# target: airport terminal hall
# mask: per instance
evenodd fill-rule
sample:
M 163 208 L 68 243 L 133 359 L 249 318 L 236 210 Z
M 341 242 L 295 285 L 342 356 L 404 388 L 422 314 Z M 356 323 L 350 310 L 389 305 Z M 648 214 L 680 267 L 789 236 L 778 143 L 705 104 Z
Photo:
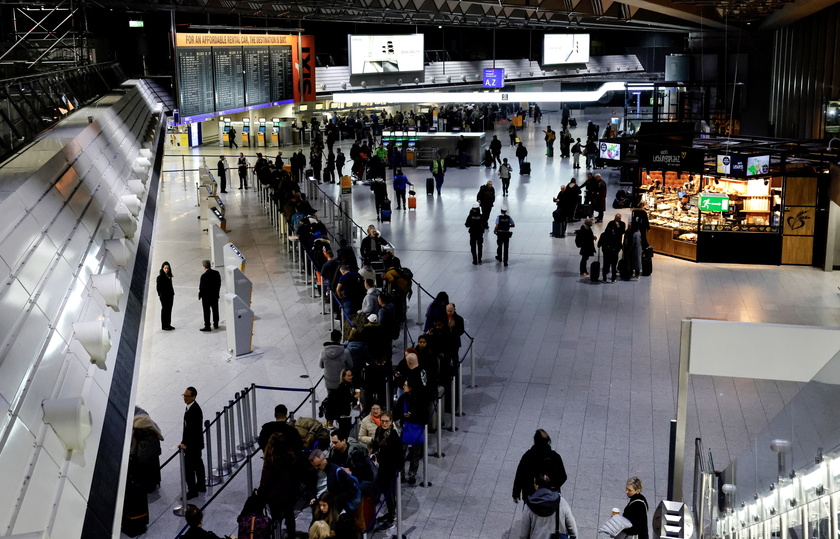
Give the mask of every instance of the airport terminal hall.
M 840 276 L 840 102 L 840 0 L 154 0 L 0 0 L 0 409 L 0 539 L 840 539 Z

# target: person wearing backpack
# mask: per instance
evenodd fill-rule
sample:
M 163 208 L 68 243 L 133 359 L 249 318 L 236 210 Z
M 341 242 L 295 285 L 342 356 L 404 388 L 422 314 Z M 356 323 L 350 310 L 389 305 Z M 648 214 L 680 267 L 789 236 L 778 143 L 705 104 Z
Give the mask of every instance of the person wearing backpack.
M 577 137 L 576 142 L 572 147 L 571 150 L 573 157 L 573 161 L 574 163 L 573 168 L 577 169 L 581 168 L 579 162 L 581 154 L 583 150 L 581 143 L 581 139 Z
M 581 256 L 580 269 L 580 277 L 589 276 L 587 264 L 589 258 L 596 254 L 595 239 L 594 234 L 591 228 L 594 221 L 587 218 L 584 222 L 583 226 L 576 232 L 575 245 L 580 248 L 579 252 Z
M 508 163 L 508 159 L 504 158 L 502 164 L 499 169 L 499 174 L 502 184 L 503 191 L 503 195 L 505 198 L 508 194 L 512 172 L 512 166 Z M 521 165 L 520 170 L 521 172 Z
M 550 489 L 551 479 L 545 474 L 536 476 L 533 480 L 535 492 L 524 499 L 525 507 L 518 539 L 546 539 L 557 537 L 557 533 L 571 537 L 577 537 L 577 526 L 569 505 L 561 496 L 559 492 Z
M 304 495 L 310 507 L 314 507 L 318 498 L 327 491 L 335 498 L 335 507 L 337 511 L 354 512 L 361 504 L 361 490 L 357 479 L 335 464 L 329 462 L 327 453 L 319 449 L 315 449 L 310 453 L 309 460 L 311 468 L 307 473 L 304 490 Z

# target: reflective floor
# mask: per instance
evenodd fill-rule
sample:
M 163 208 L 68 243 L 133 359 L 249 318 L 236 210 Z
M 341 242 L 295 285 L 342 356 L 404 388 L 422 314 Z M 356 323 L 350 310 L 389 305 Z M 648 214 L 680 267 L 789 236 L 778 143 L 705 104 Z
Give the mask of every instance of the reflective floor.
M 445 289 L 467 323 L 467 331 L 475 337 L 476 388 L 464 391 L 464 416 L 458 419 L 458 432 L 443 434 L 443 458 L 429 459 L 429 487 L 403 487 L 405 533 L 410 537 L 517 537 L 522 508 L 510 499 L 514 471 L 536 428 L 548 430 L 570 476 L 563 488 L 583 537 L 593 538 L 612 508 L 625 506 L 624 483 L 631 474 L 642 478 L 651 509 L 666 496 L 669 421 L 674 417 L 680 320 L 687 317 L 832 326 L 840 324 L 837 275 L 813 268 L 700 264 L 656 255 L 653 275 L 635 282 L 595 283 L 579 276 L 579 255 L 572 236 L 562 239 L 550 238 L 552 198 L 574 173 L 569 159 L 546 158 L 541 125 L 528 124 L 520 135 L 530 152 L 531 176 L 514 175 L 507 203 L 516 225 L 508 268 L 496 263 L 494 236 L 488 234 L 483 265 L 472 266 L 464 220 L 481 184 L 492 179 L 498 188 L 494 219 L 503 200 L 496 170 L 479 167 L 448 171 L 441 196 L 425 196 L 426 169 L 406 170 L 418 193 L 418 211 L 394 211 L 393 221 L 379 227 L 420 283 L 433 294 Z M 224 331 L 201 333 L 202 315 L 197 293 L 202 260 L 210 257 L 208 237 L 199 228 L 194 172 L 166 172 L 161 183 L 150 283 L 164 260 L 173 266 L 176 293 L 172 332 L 160 331 L 159 304 L 153 289 L 149 289 L 137 401 L 165 431 L 164 457 L 171 453 L 180 438 L 183 390 L 191 385 L 198 389 L 198 401 L 208 419 L 250 383 L 305 388 L 321 375 L 317 357 L 330 325 L 269 225 L 254 190 L 230 188 L 225 200 L 230 238 L 247 258 L 246 275 L 253 281 L 254 345 L 259 353 L 243 359 L 229 359 Z M 695 377 L 690 394 L 687 441 L 699 436 L 712 451 L 717 469 L 724 467 L 798 390 L 799 384 L 746 379 Z M 171 513 L 178 491 L 176 462 L 165 467 L 163 485 L 150 499 L 153 524 L 145 537 L 174 538 L 183 522 Z M 235 519 L 245 498 L 242 473 L 236 485 L 212 502 L 204 526 L 220 534 L 235 533 Z M 194 149 L 167 148 L 164 170 L 196 168 L 204 155 L 213 169 L 221 148 L 212 146 Z M 372 193 L 364 186 L 353 187 L 354 219 L 363 226 L 375 221 Z M 304 398 L 298 394 L 270 395 L 258 393 L 259 423 L 270 420 L 276 402 L 294 406 Z M 609 111 L 594 110 L 582 117 L 572 135 L 584 138 L 587 118 L 603 126 Z M 409 308 L 410 323 L 417 322 L 417 293 Z M 502 142 L 508 141 L 506 125 L 495 130 Z M 512 149 L 505 144 L 503 155 L 515 163 Z M 308 515 L 301 514 L 299 530 L 308 528 Z M 547 115 L 544 122 L 559 124 L 559 116 Z M 611 180 L 608 201 L 619 187 Z M 200 503 L 212 496 L 213 488 L 197 499 Z M 465 364 L 466 383 L 470 380 L 470 367 Z M 415 339 L 420 328 L 411 325 Z

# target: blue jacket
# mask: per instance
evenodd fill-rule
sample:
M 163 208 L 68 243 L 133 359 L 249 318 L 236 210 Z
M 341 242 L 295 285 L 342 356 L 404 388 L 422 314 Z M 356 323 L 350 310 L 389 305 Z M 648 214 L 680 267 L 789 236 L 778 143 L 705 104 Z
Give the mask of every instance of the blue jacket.
M 394 176 L 393 182 L 393 186 L 395 190 L 399 191 L 400 190 L 405 190 L 407 185 L 413 185 L 408 179 L 405 174 L 399 174 Z

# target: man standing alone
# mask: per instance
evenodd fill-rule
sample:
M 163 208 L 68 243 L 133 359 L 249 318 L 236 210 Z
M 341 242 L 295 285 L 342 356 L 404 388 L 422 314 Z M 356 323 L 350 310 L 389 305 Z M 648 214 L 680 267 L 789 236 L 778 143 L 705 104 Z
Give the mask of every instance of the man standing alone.
M 470 247 L 472 256 L 473 264 L 477 265 L 482 263 L 483 237 L 485 230 L 485 224 L 480 212 L 480 206 L 477 202 L 473 205 L 464 225 L 468 228 L 470 240 Z
M 197 498 L 198 492 L 206 492 L 204 465 L 202 458 L 202 452 L 204 448 L 203 425 L 203 414 L 199 405 L 195 401 L 198 392 L 194 387 L 190 386 L 182 393 L 186 408 L 183 419 L 183 426 L 182 439 L 178 448 L 184 452 L 184 460 L 187 489 L 187 499 Z
M 211 269 L 210 260 L 204 260 L 202 263 L 204 270 L 200 279 L 199 292 L 198 296 L 202 303 L 204 321 L 204 325 L 199 331 L 207 332 L 211 331 L 210 320 L 210 314 L 212 309 L 213 321 L 213 327 L 218 330 L 219 324 L 219 315 L 218 304 L 221 285 L 221 277 L 219 272 Z
M 228 134 L 229 142 L 229 147 L 232 148 L 235 146 L 238 148 L 238 145 L 236 141 L 236 136 L 237 132 L 233 126 L 230 126 Z
M 438 196 L 440 196 L 442 186 L 444 182 L 446 167 L 444 160 L 441 157 L 439 153 L 437 153 L 430 167 L 430 171 L 434 177 Z
M 220 156 L 219 160 L 217 164 L 217 171 L 219 179 L 220 191 L 222 193 L 227 193 L 226 189 L 227 183 L 227 173 L 229 166 L 224 156 Z

